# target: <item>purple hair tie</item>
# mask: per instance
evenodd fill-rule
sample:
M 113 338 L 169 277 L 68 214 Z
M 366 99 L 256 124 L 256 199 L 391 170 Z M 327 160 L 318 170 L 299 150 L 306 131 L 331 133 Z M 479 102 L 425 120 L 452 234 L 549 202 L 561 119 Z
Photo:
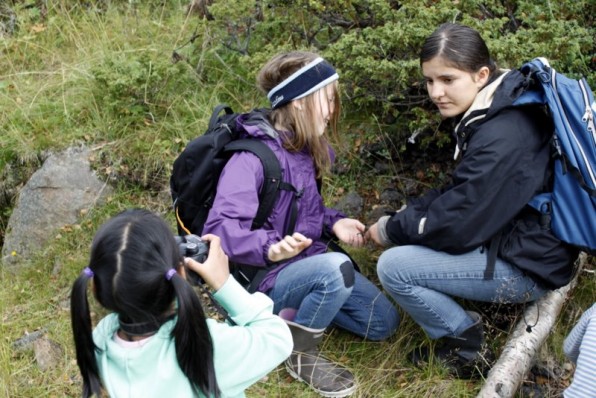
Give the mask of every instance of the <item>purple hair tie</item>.
M 93 278 L 94 277 L 94 273 L 89 267 L 85 267 L 82 272 L 83 274 L 89 278 Z
M 172 268 L 166 272 L 165 277 L 168 281 L 170 281 L 174 275 L 175 273 L 176 275 L 176 270 Z

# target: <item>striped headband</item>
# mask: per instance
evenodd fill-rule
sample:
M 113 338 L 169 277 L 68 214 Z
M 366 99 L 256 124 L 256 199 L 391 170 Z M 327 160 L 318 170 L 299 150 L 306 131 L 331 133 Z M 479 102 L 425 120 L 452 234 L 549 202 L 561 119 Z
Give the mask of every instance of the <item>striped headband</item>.
M 332 66 L 322 58 L 319 57 L 298 70 L 268 92 L 267 96 L 271 104 L 272 109 L 276 109 L 296 99 L 302 98 L 339 79 L 338 74 Z

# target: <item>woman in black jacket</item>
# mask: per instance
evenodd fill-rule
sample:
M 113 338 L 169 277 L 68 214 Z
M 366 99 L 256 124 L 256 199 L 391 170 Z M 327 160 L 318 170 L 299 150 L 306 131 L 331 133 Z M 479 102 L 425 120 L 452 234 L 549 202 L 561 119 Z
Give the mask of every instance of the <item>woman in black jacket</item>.
M 541 106 L 513 106 L 512 102 L 519 94 L 525 77 L 517 70 L 499 70 L 491 58 L 486 44 L 477 32 L 469 27 L 449 23 L 442 25 L 426 39 L 421 52 L 420 61 L 429 94 L 443 118 L 456 118 L 457 157 L 462 156 L 449 185 L 408 201 L 407 205 L 393 215 L 382 217 L 367 231 L 367 237 L 384 246 L 395 246 L 383 252 L 376 267 L 382 284 L 403 310 L 419 324 L 432 339 L 442 338 L 444 344 L 434 349 L 434 357 L 443 361 L 458 377 L 470 377 L 476 369 L 487 370 L 482 322 L 478 313 L 464 310 L 452 297 L 489 302 L 516 303 L 535 300 L 550 289 L 562 286 L 570 280 L 577 251 L 562 243 L 547 229 L 541 226 L 539 216 L 526 205 L 533 196 L 548 189 L 550 184 L 550 139 L 554 127 Z M 418 348 L 412 354 L 412 360 L 419 365 L 430 357 L 429 349 Z

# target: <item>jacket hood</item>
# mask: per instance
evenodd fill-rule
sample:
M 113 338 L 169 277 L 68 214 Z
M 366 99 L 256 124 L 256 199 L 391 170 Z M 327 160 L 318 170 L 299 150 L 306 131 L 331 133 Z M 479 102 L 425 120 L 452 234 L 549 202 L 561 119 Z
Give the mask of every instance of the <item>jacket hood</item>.
M 268 109 L 256 109 L 250 112 L 240 115 L 236 122 L 241 125 L 248 135 L 257 138 L 265 139 L 263 138 L 277 139 L 280 135 L 271 124 L 269 120 L 269 115 L 271 111 Z

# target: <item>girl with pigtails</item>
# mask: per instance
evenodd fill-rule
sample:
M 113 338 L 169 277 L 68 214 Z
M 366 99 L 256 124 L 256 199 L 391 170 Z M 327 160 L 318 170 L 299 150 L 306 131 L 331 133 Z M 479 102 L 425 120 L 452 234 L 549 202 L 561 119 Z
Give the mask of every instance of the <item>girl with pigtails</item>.
M 212 234 L 201 237 L 210 245 L 208 257 L 203 264 L 180 256 L 178 246 L 170 229 L 159 216 L 144 210 L 127 210 L 107 221 L 99 230 L 93 240 L 89 264 L 74 283 L 71 296 L 71 317 L 77 360 L 83 380 L 83 397 L 101 396 L 103 390 L 111 397 L 244 397 L 244 390 L 264 376 L 289 356 L 293 345 L 289 329 L 283 320 L 272 314 L 273 302 L 262 293 L 249 294 L 229 275 L 228 260 L 220 245 L 220 239 Z M 215 292 L 214 297 L 224 308 L 236 325 L 206 319 L 198 296 L 186 279 L 186 267 L 200 275 Z M 101 306 L 112 312 L 92 328 L 87 292 L 90 287 Z

